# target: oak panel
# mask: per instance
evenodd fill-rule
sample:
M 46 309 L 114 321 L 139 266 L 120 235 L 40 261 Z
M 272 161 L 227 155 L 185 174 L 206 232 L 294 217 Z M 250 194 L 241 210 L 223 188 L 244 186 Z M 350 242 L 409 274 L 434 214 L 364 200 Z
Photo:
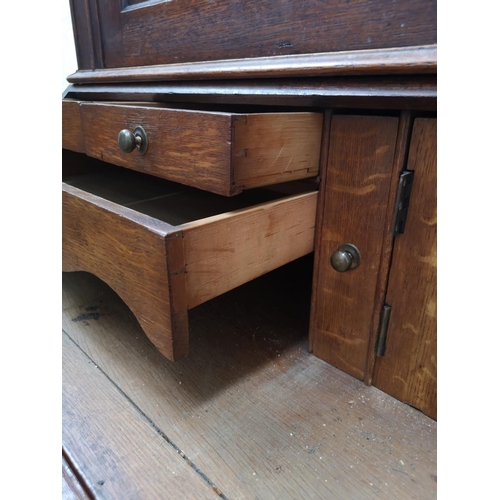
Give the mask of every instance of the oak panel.
M 436 197 L 437 179 L 437 119 L 415 119 L 407 168 L 415 172 L 409 210 L 404 234 L 396 236 L 386 301 L 392 308 L 386 343 L 385 356 L 377 358 L 372 383 L 391 395 L 416 407 L 433 418 L 437 418 L 437 201 Z
M 318 261 L 317 271 L 315 276 L 316 300 L 312 307 L 311 336 L 313 354 L 360 379 L 364 377 L 368 345 L 372 328 L 372 318 L 375 305 L 375 294 L 378 279 L 390 185 L 399 119 L 390 117 L 334 115 L 332 118 L 327 168 L 322 188 L 324 192 L 322 223 L 320 230 L 320 244 L 315 257 Z M 340 245 L 348 242 L 357 246 L 361 254 L 361 264 L 357 269 L 343 273 L 335 272 L 330 263 L 330 258 Z

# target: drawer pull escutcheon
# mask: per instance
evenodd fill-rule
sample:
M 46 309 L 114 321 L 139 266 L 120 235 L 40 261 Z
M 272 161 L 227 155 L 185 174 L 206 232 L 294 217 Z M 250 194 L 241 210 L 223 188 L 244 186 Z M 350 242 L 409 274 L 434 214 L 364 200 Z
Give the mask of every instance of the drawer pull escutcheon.
M 140 154 L 144 155 L 148 148 L 148 139 L 145 131 L 142 126 L 137 126 L 132 134 L 131 130 L 125 129 L 121 130 L 118 135 L 118 143 L 120 150 L 126 153 L 131 153 L 135 148 Z
M 332 255 L 330 261 L 333 268 L 334 269 L 339 272 L 345 272 L 351 270 L 353 270 L 359 266 L 361 260 L 361 256 L 359 250 L 355 245 L 348 243 L 341 245 Z

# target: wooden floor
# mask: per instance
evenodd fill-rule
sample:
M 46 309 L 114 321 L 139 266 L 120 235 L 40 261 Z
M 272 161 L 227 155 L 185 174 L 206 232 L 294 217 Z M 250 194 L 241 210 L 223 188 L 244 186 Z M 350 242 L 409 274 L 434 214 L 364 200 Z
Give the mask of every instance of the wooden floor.
M 164 359 L 148 341 L 128 308 L 107 285 L 87 273 L 63 273 L 63 498 L 148 499 L 221 498 L 238 499 L 355 499 L 362 498 L 423 499 L 436 498 L 436 423 L 418 411 L 328 365 L 306 351 L 312 260 L 309 255 L 190 311 L 190 356 L 175 364 Z

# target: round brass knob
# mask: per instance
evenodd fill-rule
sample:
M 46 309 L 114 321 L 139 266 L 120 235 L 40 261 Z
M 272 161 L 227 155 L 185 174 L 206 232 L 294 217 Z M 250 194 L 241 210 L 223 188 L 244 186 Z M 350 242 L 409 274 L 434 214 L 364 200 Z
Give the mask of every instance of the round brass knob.
M 148 146 L 148 141 L 147 136 L 145 130 L 141 126 L 137 126 L 133 132 L 127 129 L 121 130 L 118 135 L 118 143 L 120 150 L 126 153 L 131 153 L 135 149 L 141 154 L 145 154 L 147 150 Z
M 127 153 L 131 153 L 135 149 L 136 145 L 136 140 L 134 135 L 130 130 L 124 129 L 119 132 L 118 137 L 118 143 L 119 147 L 123 152 Z
M 355 245 L 348 243 L 341 245 L 332 255 L 330 261 L 332 266 L 336 271 L 341 272 L 345 272 L 351 270 L 353 270 L 359 266 L 361 260 L 361 256 L 359 251 Z

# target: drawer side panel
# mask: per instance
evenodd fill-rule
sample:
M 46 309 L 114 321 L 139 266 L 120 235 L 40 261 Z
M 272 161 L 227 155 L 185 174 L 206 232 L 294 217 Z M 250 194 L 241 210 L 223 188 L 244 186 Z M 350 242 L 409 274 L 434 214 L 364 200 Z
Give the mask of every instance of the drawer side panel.
M 169 231 L 170 226 L 163 224 L 155 225 L 155 220 L 141 215 L 135 220 L 132 211 L 63 183 L 63 271 L 84 271 L 92 273 L 108 284 L 124 301 L 134 314 L 148 337 L 164 356 L 171 360 L 178 359 L 188 354 L 188 341 L 187 310 L 182 302 L 185 294 L 182 289 L 183 283 L 179 278 L 170 279 L 169 274 L 178 275 L 179 270 L 170 268 L 170 259 L 174 265 L 182 251 L 182 238 Z M 167 254 L 167 246 L 172 256 L 172 260 Z M 176 295 L 176 301 L 171 300 L 171 295 Z M 174 286 L 181 288 L 175 291 Z
M 200 304 L 260 276 L 313 251 L 317 196 L 317 192 L 311 192 L 256 206 L 252 208 L 213 217 L 182 226 L 186 264 L 186 283 L 188 294 L 188 309 Z

